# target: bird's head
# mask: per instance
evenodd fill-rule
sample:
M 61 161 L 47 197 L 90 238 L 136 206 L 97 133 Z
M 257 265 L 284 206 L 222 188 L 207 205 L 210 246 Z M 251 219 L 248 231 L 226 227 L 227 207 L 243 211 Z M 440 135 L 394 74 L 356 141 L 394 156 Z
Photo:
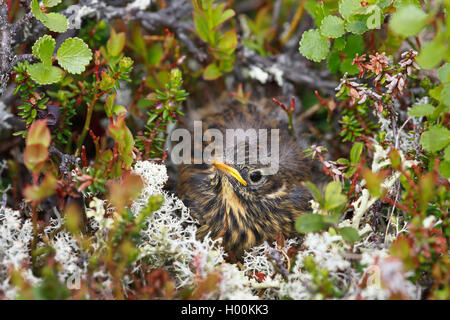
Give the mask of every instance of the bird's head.
M 180 197 L 191 210 L 192 214 L 201 224 L 197 234 L 202 237 L 209 233 L 212 238 L 223 237 L 225 248 L 238 252 L 265 241 L 269 241 L 275 238 L 280 231 L 287 235 L 291 235 L 294 229 L 293 224 L 298 215 L 308 210 L 311 197 L 310 193 L 301 183 L 309 178 L 309 166 L 302 157 L 302 151 L 295 145 L 285 145 L 281 148 L 276 172 L 271 164 L 253 163 L 234 164 L 223 160 L 214 160 L 200 164 L 184 165 L 181 169 L 178 184 L 178 193 Z

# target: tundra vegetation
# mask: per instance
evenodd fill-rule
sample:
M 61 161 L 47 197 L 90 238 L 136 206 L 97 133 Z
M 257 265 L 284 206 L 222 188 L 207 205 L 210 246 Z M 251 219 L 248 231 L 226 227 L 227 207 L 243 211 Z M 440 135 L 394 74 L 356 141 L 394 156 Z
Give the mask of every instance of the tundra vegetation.
M 450 0 L 275 0 L 271 1 L 167 0 L 19 0 L 0 0 L 0 298 L 7 299 L 450 299 L 449 220 L 450 137 L 449 122 L 450 98 Z M 275 243 L 266 243 L 248 250 L 240 263 L 232 262 L 220 245 L 220 239 L 196 239 L 197 224 L 182 201 L 174 195 L 169 177 L 174 167 L 167 156 L 169 130 L 182 121 L 185 109 L 200 108 L 220 95 L 231 96 L 244 103 L 251 99 L 274 98 L 273 108 L 282 108 L 288 115 L 290 132 L 308 143 L 305 155 L 317 161 L 331 182 L 322 189 L 311 182 L 304 183 L 314 196 L 310 211 L 296 221 L 298 237 L 290 240 L 280 234 Z

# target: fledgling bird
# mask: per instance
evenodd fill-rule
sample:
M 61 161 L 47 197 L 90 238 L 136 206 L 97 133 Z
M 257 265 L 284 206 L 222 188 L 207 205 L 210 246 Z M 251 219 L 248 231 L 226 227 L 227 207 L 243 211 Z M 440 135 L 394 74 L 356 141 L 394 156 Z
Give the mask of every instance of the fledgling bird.
M 274 104 L 250 103 L 246 105 L 235 102 L 228 102 L 221 106 L 214 106 L 220 112 L 201 117 L 203 129 L 218 129 L 226 138 L 226 129 L 258 129 L 279 129 L 279 156 L 273 161 L 277 161 L 278 171 L 274 172 L 269 164 L 258 161 L 250 163 L 250 139 L 245 142 L 245 162 L 240 164 L 231 163 L 224 157 L 211 159 L 200 164 L 181 164 L 177 184 L 177 194 L 190 209 L 192 216 L 200 222 L 196 237 L 203 238 L 208 234 L 212 238 L 222 238 L 222 244 L 227 251 L 240 258 L 245 250 L 266 241 L 273 242 L 281 231 L 286 238 L 297 235 L 294 225 L 297 216 L 309 211 L 309 201 L 312 197 L 310 193 L 301 183 L 310 179 L 310 163 L 303 157 L 303 153 L 298 143 L 290 134 L 288 130 L 287 118 L 280 114 Z M 263 151 L 271 153 L 273 145 L 258 143 L 258 152 Z M 201 148 L 209 145 L 205 141 Z M 233 152 L 236 158 L 237 147 Z

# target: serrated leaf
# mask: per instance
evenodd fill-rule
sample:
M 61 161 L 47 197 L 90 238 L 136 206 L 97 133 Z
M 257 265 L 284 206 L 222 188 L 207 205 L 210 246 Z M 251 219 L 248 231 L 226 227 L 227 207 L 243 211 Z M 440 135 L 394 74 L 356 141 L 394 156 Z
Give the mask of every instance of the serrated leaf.
M 450 142 L 450 130 L 444 127 L 432 126 L 427 131 L 423 133 L 420 139 L 420 143 L 425 150 L 431 152 L 436 152 L 442 149 L 447 146 Z
M 57 5 L 63 1 L 61 0 L 43 0 L 43 4 L 47 7 L 53 7 Z
M 354 15 L 356 11 L 362 7 L 361 5 L 361 1 L 357 0 L 341 0 L 339 3 L 339 12 L 341 15 L 345 20 L 349 19 L 352 15 Z
M 49 35 L 44 35 L 36 41 L 32 48 L 32 51 L 35 56 L 39 59 L 46 65 L 50 66 L 52 63 L 52 59 L 54 50 L 56 46 L 56 41 Z
M 403 7 L 407 5 L 413 5 L 419 8 L 420 8 L 420 1 L 418 0 L 396 0 L 394 3 L 394 7 L 398 9 L 399 8 Z
M 389 24 L 392 30 L 396 33 L 402 36 L 407 37 L 417 35 L 423 28 L 426 24 L 427 18 L 427 14 L 421 9 L 416 6 L 412 5 L 408 5 L 399 8 L 392 16 Z
M 412 117 L 418 117 L 427 116 L 431 115 L 434 111 L 435 109 L 436 108 L 429 104 L 416 104 L 408 111 L 408 115 Z
M 45 65 L 44 63 L 36 63 L 27 67 L 27 72 L 34 81 L 38 83 L 43 85 L 56 83 L 60 81 L 62 77 L 62 70 L 56 67 L 52 66 Z
M 304 233 L 320 231 L 326 228 L 327 224 L 323 222 L 323 218 L 321 215 L 317 214 L 306 214 L 302 215 L 296 220 L 295 225 L 296 230 L 301 233 Z
M 326 58 L 329 52 L 331 44 L 329 40 L 321 35 L 318 29 L 311 29 L 311 30 L 304 32 L 301 39 L 299 46 L 299 52 L 307 58 L 312 61 L 319 62 Z
M 34 17 L 42 22 L 43 22 L 47 19 L 46 15 L 42 12 L 41 8 L 40 8 L 38 0 L 32 0 L 31 4 L 30 4 L 32 15 L 33 13 Z
M 88 65 L 92 58 L 92 52 L 87 45 L 82 39 L 78 38 L 69 38 L 64 42 L 58 50 L 57 57 L 59 65 L 71 73 L 75 74 L 79 74 L 84 71 L 86 66 Z
M 356 19 L 352 19 L 348 21 L 346 21 L 345 26 L 346 30 L 352 33 L 360 35 L 367 31 L 368 29 L 365 21 L 364 20 Z
M 351 227 L 344 227 L 339 229 L 339 232 L 344 239 L 345 240 L 351 243 L 353 243 L 359 240 L 360 237 L 358 232 L 355 228 Z
M 372 14 L 367 18 L 366 25 L 368 29 L 379 29 L 381 26 L 382 21 L 384 17 L 381 10 L 378 6 L 374 5 L 372 7 L 371 5 L 371 10 L 368 12 Z
M 344 22 L 341 18 L 331 15 L 327 15 L 322 21 L 320 28 L 320 33 L 324 36 L 330 38 L 339 38 L 345 33 Z
M 444 160 L 446 161 L 450 161 L 450 145 L 449 145 L 445 148 L 444 153 Z
M 46 18 L 42 23 L 49 29 L 49 30 L 60 33 L 64 33 L 68 28 L 68 22 L 67 18 L 63 15 L 58 13 L 52 13 L 45 14 Z

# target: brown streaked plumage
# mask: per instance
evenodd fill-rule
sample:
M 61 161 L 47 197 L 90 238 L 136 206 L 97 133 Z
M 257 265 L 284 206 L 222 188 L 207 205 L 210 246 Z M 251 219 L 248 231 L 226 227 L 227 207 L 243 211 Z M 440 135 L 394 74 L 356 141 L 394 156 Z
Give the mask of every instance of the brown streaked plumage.
M 181 165 L 177 186 L 178 195 L 190 209 L 192 215 L 201 223 L 196 236 L 202 238 L 208 234 L 213 238 L 222 237 L 224 248 L 239 257 L 246 250 L 265 241 L 274 241 L 281 230 L 286 237 L 295 235 L 294 222 L 299 215 L 309 210 L 310 192 L 300 184 L 309 179 L 310 165 L 304 158 L 298 143 L 289 135 L 287 122 L 282 115 L 274 113 L 277 108 L 272 104 L 266 107 L 260 104 L 252 103 L 245 106 L 234 102 L 217 108 L 221 112 L 203 117 L 203 130 L 211 128 L 219 129 L 225 137 L 226 129 L 280 129 L 279 171 L 275 174 L 268 173 L 267 166 L 260 163 L 253 164 L 231 165 L 221 158 L 214 163 L 190 164 Z M 247 149 L 246 156 L 247 161 L 249 153 Z M 271 146 L 267 148 L 270 155 Z

